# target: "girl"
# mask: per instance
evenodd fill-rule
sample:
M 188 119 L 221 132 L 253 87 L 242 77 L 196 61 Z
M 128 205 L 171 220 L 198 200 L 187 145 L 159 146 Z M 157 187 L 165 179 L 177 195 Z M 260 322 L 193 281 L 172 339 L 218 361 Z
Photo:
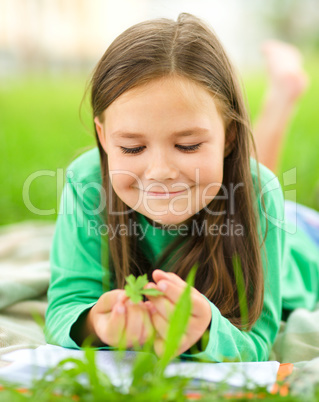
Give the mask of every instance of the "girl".
M 233 68 L 215 34 L 199 19 L 183 12 L 176 21 L 160 19 L 143 22 L 131 27 L 114 40 L 96 67 L 91 82 L 91 99 L 98 147 L 81 155 L 68 167 L 51 253 L 52 276 L 49 289 L 45 331 L 47 342 L 78 349 L 86 337 L 92 334 L 95 346 L 108 348 L 117 347 L 124 331 L 128 348 L 137 341 L 142 344 L 156 331 L 154 350 L 159 356 L 163 351 L 170 314 L 186 285 L 185 279 L 194 264 L 199 263 L 192 294 L 192 316 L 177 354 L 215 361 L 232 360 L 260 361 L 267 359 L 278 330 L 283 308 L 291 310 L 299 306 L 312 308 L 318 299 L 319 270 L 317 250 L 303 233 L 294 234 L 303 252 L 290 248 L 283 219 L 283 196 L 277 179 L 269 170 L 250 157 L 252 138 L 248 119 L 241 93 Z M 123 290 L 126 276 L 148 274 L 149 287 L 159 288 L 164 294 L 136 305 L 130 304 Z M 247 326 L 242 325 L 239 300 L 232 261 L 234 254 L 240 258 L 248 309 Z M 208 329 L 209 340 L 199 353 L 192 354 L 189 349 L 201 340 Z

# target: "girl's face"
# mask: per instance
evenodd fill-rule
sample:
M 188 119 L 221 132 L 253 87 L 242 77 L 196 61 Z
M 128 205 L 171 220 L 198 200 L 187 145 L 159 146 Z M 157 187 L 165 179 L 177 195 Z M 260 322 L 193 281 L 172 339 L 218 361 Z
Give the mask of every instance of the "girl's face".
M 132 89 L 119 96 L 103 113 L 104 123 L 95 118 L 96 127 L 100 142 L 108 156 L 109 174 L 114 191 L 125 204 L 144 215 L 156 225 L 180 224 L 186 221 L 212 201 L 222 185 L 225 139 L 225 131 L 223 119 L 217 109 L 212 95 L 198 84 L 186 78 L 176 77 L 167 77 L 154 80 L 150 83 Z

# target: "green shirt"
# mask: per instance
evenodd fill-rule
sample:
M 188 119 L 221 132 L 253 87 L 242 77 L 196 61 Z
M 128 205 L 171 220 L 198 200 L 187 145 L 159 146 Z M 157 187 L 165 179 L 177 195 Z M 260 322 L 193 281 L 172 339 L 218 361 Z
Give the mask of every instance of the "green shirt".
M 92 307 L 103 293 L 103 273 L 102 264 L 106 259 L 101 235 L 114 236 L 97 212 L 104 210 L 99 191 L 102 184 L 98 149 L 94 148 L 80 156 L 71 163 L 67 170 L 66 181 L 62 194 L 50 256 L 51 268 L 51 278 L 48 294 L 48 308 L 46 312 L 46 320 L 45 333 L 47 342 L 70 348 L 80 348 L 70 336 L 71 328 L 81 314 Z M 226 359 L 236 359 L 240 361 L 262 361 L 267 360 L 279 328 L 283 308 L 292 310 L 298 307 L 303 307 L 312 310 L 319 299 L 319 250 L 306 234 L 288 225 L 283 228 L 284 210 L 283 195 L 277 177 L 260 163 L 261 182 L 268 216 L 268 233 L 265 244 L 265 251 L 262 255 L 265 280 L 264 301 L 262 314 L 249 332 L 241 331 L 221 315 L 217 307 L 210 301 L 212 319 L 208 344 L 205 350 L 192 356 L 215 361 Z M 154 262 L 167 245 L 175 239 L 176 233 L 152 226 L 142 214 L 137 213 L 137 217 L 145 235 L 140 237 L 141 247 L 149 261 Z M 251 171 L 254 183 L 256 179 L 256 161 L 251 158 Z M 263 213 L 258 200 L 258 213 Z

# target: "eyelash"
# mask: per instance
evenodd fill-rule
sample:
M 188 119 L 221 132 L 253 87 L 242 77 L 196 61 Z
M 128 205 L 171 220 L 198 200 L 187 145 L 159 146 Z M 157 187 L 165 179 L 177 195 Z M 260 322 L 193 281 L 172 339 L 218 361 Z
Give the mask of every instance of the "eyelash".
M 184 152 L 189 153 L 187 152 L 192 152 L 198 150 L 202 143 L 201 143 L 194 145 L 190 146 L 186 146 L 176 145 L 176 147 L 178 147 Z M 123 154 L 135 154 L 140 153 L 143 148 L 144 147 L 130 148 L 120 147 Z

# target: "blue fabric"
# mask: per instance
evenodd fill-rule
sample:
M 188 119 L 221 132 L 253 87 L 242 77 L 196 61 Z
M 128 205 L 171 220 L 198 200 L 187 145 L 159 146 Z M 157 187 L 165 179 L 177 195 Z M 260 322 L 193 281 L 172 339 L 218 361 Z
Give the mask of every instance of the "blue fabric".
M 297 226 L 309 235 L 316 245 L 319 246 L 319 212 L 315 210 L 292 201 L 285 201 L 285 220 L 288 220 L 292 222 L 297 222 Z

